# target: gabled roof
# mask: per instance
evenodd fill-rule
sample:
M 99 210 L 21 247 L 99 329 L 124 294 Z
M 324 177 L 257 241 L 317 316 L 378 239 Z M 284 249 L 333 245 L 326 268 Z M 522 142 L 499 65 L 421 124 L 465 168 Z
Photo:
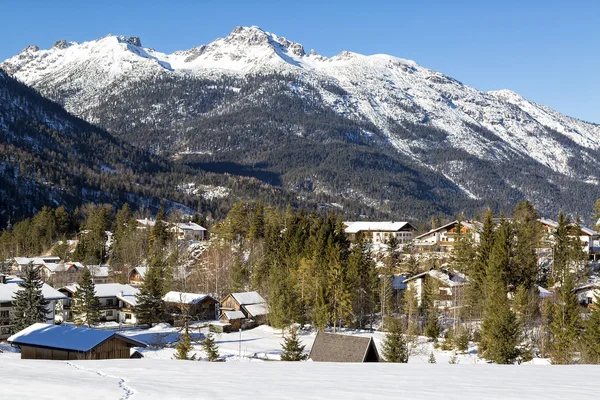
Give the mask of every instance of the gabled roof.
M 8 281 L 6 284 L 0 284 L 0 302 L 10 302 L 14 301 L 14 297 L 18 291 L 23 290 L 19 287 L 18 282 L 23 280 L 15 280 L 17 279 Z M 66 299 L 67 297 L 62 293 L 48 285 L 45 282 L 42 286 L 42 294 L 46 300 L 55 300 Z
M 106 277 L 108 277 L 110 273 L 110 266 L 106 265 L 87 265 L 86 268 L 89 269 L 93 277 L 101 278 Z
M 86 352 L 96 347 L 102 343 L 114 337 L 118 337 L 136 347 L 146 347 L 145 343 L 127 337 L 113 331 L 95 329 L 83 327 L 77 327 L 73 325 L 56 325 L 52 324 L 36 323 L 13 335 L 6 340 L 14 344 L 34 346 L 75 351 Z
M 135 267 L 134 270 L 135 271 L 139 274 L 142 279 L 144 279 L 145 275 L 147 271 L 148 267 L 144 267 L 138 266 L 140 267 Z
M 202 231 L 206 231 L 207 229 L 203 227 L 198 224 L 192 222 L 188 222 L 186 223 L 175 223 L 174 225 L 179 228 L 183 230 Z
M 14 260 L 18 265 L 26 265 L 30 263 L 30 262 L 34 264 L 35 265 L 40 265 L 46 263 L 56 263 L 60 261 L 60 257 L 56 256 L 40 256 L 38 257 L 15 257 Z
M 427 275 L 432 277 L 436 279 L 444 284 L 449 287 L 461 286 L 468 282 L 468 279 L 466 275 L 456 272 L 445 270 L 432 269 L 418 274 L 406 279 L 403 283 L 407 283 L 414 280 L 421 278 Z
M 211 299 L 217 301 L 207 294 L 190 293 L 171 291 L 163 296 L 163 301 L 171 303 L 196 304 L 197 304 L 207 299 Z
M 231 296 L 241 305 L 257 304 L 262 303 L 266 303 L 266 301 L 258 292 L 254 291 L 252 292 L 248 292 L 232 293 Z
M 453 226 L 458 224 L 459 220 L 456 220 L 451 222 L 437 228 L 432 229 L 427 232 L 415 237 L 414 239 L 417 240 L 436 232 L 449 229 Z M 483 225 L 477 221 L 461 221 L 461 225 L 469 229 L 478 229 Z
M 242 308 L 246 311 L 247 315 L 254 317 L 256 317 L 269 314 L 268 313 L 268 307 L 266 303 L 261 303 L 257 304 L 243 305 Z
M 558 228 L 558 222 L 548 218 L 539 218 L 538 221 L 544 225 L 554 228 Z M 596 231 L 592 229 L 582 225 L 580 225 L 582 235 L 593 236 L 599 236 L 600 234 Z M 573 223 L 569 225 L 573 226 Z
M 395 232 L 399 231 L 404 228 L 409 228 L 416 231 L 416 228 L 408 222 L 380 221 L 349 221 L 343 223 L 346 225 L 345 232 L 348 233 L 357 233 L 363 231 L 374 231 Z
M 139 293 L 139 289 L 133 287 L 129 285 L 116 283 L 108 283 L 106 284 L 95 284 L 95 291 L 96 297 L 102 298 L 109 297 L 116 297 L 122 293 L 123 291 L 123 295 L 134 295 Z M 77 291 L 78 285 L 74 284 L 65 286 L 60 290 L 65 290 L 73 294 Z
M 244 319 L 246 318 L 245 314 L 241 311 L 225 311 L 221 314 L 220 318 L 221 317 L 225 316 L 227 320 Z
M 362 337 L 319 332 L 316 337 L 311 350 L 309 357 L 312 361 L 333 362 L 358 362 L 379 361 L 379 356 L 372 337 Z

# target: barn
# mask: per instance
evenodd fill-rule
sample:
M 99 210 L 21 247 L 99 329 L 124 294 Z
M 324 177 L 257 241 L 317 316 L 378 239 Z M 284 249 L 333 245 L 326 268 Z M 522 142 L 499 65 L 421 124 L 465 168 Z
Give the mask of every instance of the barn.
M 368 362 L 379 362 L 379 355 L 372 337 L 362 337 L 328 333 L 322 332 L 318 332 L 312 347 L 309 357 L 312 361 L 319 362 L 353 362 L 357 363 Z
M 115 332 L 81 327 L 76 327 L 72 325 L 56 325 L 40 323 L 36 323 L 8 338 L 8 342 L 19 346 L 21 350 L 21 359 L 81 360 L 117 359 L 130 358 L 132 347 L 146 347 L 146 344 L 119 334 Z

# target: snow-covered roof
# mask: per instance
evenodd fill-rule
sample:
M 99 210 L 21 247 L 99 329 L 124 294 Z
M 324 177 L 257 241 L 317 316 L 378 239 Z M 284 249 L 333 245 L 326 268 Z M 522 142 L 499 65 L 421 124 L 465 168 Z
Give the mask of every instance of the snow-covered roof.
M 147 218 L 143 219 L 137 219 L 136 221 L 139 225 L 152 227 L 155 225 L 155 221 Z
M 96 297 L 104 298 L 107 297 L 116 297 L 121 294 L 121 292 L 125 295 L 134 295 L 139 293 L 139 289 L 138 289 L 126 284 L 112 283 L 108 283 L 104 284 L 95 284 L 95 291 Z M 78 288 L 76 284 L 64 286 L 62 289 L 66 290 L 72 293 L 76 292 Z
M 450 229 L 454 226 L 458 224 L 459 220 L 456 220 L 434 229 L 413 238 L 416 240 L 418 240 L 431 234 L 436 232 Z M 470 230 L 475 229 L 479 229 L 482 225 L 479 221 L 461 221 L 461 225 L 465 227 Z
M 18 284 L 19 280 L 11 280 L 4 284 L 0 284 L 0 302 L 12 302 L 16 293 L 21 290 Z M 42 284 L 42 293 L 45 299 L 49 300 L 53 300 L 66 299 L 66 296 L 46 283 Z
M 145 275 L 147 271 L 148 267 L 135 267 L 134 270 L 139 274 L 142 279 L 144 279 Z
M 254 317 L 268 314 L 268 307 L 266 303 L 260 303 L 258 304 L 254 304 L 246 305 L 242 306 L 247 312 L 249 316 L 253 316 Z
M 544 225 L 554 228 L 558 228 L 558 222 L 548 218 L 541 218 L 537 220 Z M 598 232 L 592 229 L 582 225 L 580 225 L 581 231 L 583 235 L 593 236 L 597 236 L 600 235 Z
M 30 263 L 32 263 L 35 265 L 39 265 L 47 263 L 56 263 L 60 261 L 60 257 L 54 256 L 41 256 L 37 257 L 15 257 L 14 260 L 18 265 L 26 265 Z
M 231 294 L 234 299 L 241 305 L 257 304 L 266 302 L 258 292 L 254 291 L 253 292 L 249 292 L 233 293 Z
M 449 287 L 461 286 L 467 282 L 468 278 L 463 274 L 456 272 L 445 270 L 439 270 L 433 269 L 418 274 L 404 280 L 403 283 L 406 283 L 411 281 L 428 275 L 438 280 Z
M 243 312 L 241 311 L 224 311 L 221 316 L 221 317 L 224 316 L 229 320 L 242 319 L 246 318 Z
M 78 327 L 71 325 L 59 325 L 40 323 L 36 323 L 9 337 L 8 341 L 14 344 L 38 346 L 67 350 L 80 351 L 88 351 L 114 336 L 117 336 L 137 347 L 146 347 L 146 344 L 109 330 L 101 330 L 82 327 Z
M 106 265 L 87 265 L 86 268 L 88 268 L 90 271 L 93 277 L 97 277 L 99 278 L 104 277 L 108 277 L 110 272 L 110 266 Z
M 173 291 L 171 291 L 163 296 L 163 301 L 172 303 L 195 304 L 199 303 L 206 299 L 211 297 L 211 296 L 204 294 L 189 293 Z
M 410 223 L 406 222 L 382 221 L 349 221 L 343 223 L 346 225 L 345 232 L 348 233 L 357 233 L 363 231 L 371 231 L 380 232 L 378 231 L 393 232 L 399 231 L 402 229 L 408 227 L 412 228 L 412 230 L 416 230 Z
M 553 297 L 553 293 L 551 292 L 547 289 L 538 285 L 537 288 L 539 293 L 539 297 L 543 299 L 544 298 Z
M 137 296 L 134 294 L 125 294 L 125 292 L 123 295 L 119 295 L 115 296 L 120 300 L 132 307 L 136 307 L 137 305 Z
M 192 222 L 188 222 L 186 223 L 175 223 L 174 225 L 179 228 L 183 230 L 202 231 L 206 231 L 207 229 L 203 227 L 198 224 Z

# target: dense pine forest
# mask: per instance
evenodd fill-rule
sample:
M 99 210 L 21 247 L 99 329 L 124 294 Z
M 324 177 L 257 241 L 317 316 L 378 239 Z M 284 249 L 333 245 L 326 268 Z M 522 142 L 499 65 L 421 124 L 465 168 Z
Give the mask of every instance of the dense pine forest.
M 600 309 L 596 307 L 582 308 L 573 290 L 597 272 L 583 251 L 579 240 L 580 222 L 561 213 L 557 219 L 558 225 L 550 240 L 538 223 L 538 214 L 530 202 L 519 203 L 509 218 L 494 215 L 490 210 L 480 217 L 481 227 L 477 232 L 459 233 L 453 251 L 435 255 L 417 252 L 410 246 L 401 246 L 393 236 L 382 246 L 377 246 L 360 235 L 352 241 L 345 236 L 342 216 L 332 212 L 325 215 L 300 209 L 266 206 L 262 203 L 236 202 L 222 220 L 208 214 L 186 217 L 175 212 L 168 215 L 160 208 L 155 224 L 141 229 L 135 219 L 152 216 L 125 205 L 118 210 L 109 205 L 85 205 L 70 213 L 64 207 L 48 208 L 2 232 L 0 236 L 0 259 L 49 252 L 67 260 L 91 264 L 110 263 L 114 281 L 126 283 L 129 270 L 136 266 L 149 266 L 138 300 L 137 312 L 142 323 L 155 323 L 167 320 L 161 297 L 170 290 L 210 294 L 221 299 L 231 292 L 256 290 L 268 300 L 270 326 L 283 329 L 297 323 L 335 329 L 348 328 L 379 329 L 389 332 L 386 347 L 389 356 L 403 360 L 418 336 L 426 336 L 447 350 L 466 351 L 469 342 L 477 343 L 481 357 L 502 364 L 527 361 L 535 356 L 547 357 L 557 364 L 600 363 Z M 397 277 L 416 277 L 426 271 L 450 271 L 467 277 L 467 283 L 448 295 L 439 290 L 440 282 L 425 273 L 420 290 L 410 284 L 400 291 L 395 284 Z M 210 229 L 211 240 L 195 247 L 177 240 L 168 229 L 168 223 L 190 219 Z M 444 222 L 432 217 L 430 228 Z M 540 255 L 544 250 L 548 255 L 542 263 Z M 442 309 L 440 301 L 452 305 Z

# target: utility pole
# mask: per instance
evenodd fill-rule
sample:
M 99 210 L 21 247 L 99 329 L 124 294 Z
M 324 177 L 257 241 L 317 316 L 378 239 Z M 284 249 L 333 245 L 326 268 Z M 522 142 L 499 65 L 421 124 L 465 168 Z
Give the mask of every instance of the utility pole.
M 242 341 L 241 343 L 242 337 L 242 330 L 243 329 L 239 328 L 239 352 L 238 356 L 240 360 L 241 358 L 241 345 Z

